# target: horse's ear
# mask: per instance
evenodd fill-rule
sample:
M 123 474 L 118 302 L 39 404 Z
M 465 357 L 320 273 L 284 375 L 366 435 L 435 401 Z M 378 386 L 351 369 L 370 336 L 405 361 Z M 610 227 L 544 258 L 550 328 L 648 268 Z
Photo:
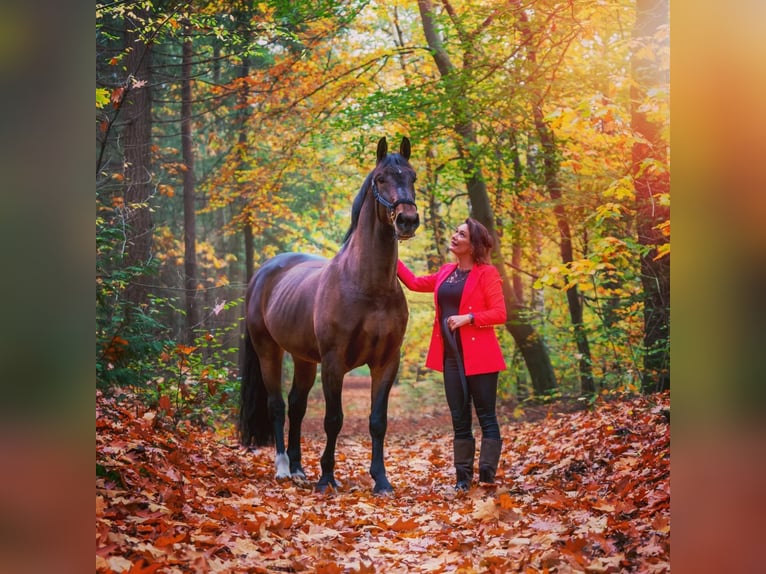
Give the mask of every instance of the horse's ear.
M 409 160 L 411 153 L 411 148 L 410 141 L 407 137 L 403 137 L 400 146 L 400 153 L 405 159 Z
M 387 156 L 388 150 L 386 138 L 382 137 L 378 142 L 377 151 L 377 162 L 379 163 Z

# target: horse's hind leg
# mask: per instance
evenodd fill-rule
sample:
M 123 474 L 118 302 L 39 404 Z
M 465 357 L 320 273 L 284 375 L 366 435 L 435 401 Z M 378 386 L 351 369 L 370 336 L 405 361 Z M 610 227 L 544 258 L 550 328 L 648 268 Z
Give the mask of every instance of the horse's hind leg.
M 301 464 L 301 427 L 307 408 L 308 395 L 314 384 L 317 371 L 316 363 L 302 361 L 294 359 L 294 374 L 292 386 L 288 398 L 289 431 L 287 452 L 289 459 L 290 473 L 293 478 L 305 479 L 306 476 Z
M 274 431 L 274 440 L 276 452 L 275 462 L 277 479 L 290 477 L 289 460 L 285 448 L 284 430 L 285 416 L 285 403 L 282 394 L 282 386 L 281 382 L 282 372 L 282 362 L 284 354 L 283 350 L 273 342 L 261 342 L 258 351 L 261 361 L 261 370 L 268 396 L 268 411 L 269 421 Z

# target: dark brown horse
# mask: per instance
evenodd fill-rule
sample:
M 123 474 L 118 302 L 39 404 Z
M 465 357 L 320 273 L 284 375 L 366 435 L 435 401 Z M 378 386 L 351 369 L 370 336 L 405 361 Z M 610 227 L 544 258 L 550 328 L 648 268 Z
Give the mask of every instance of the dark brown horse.
M 340 250 L 331 260 L 301 253 L 283 253 L 266 262 L 251 279 L 246 296 L 246 348 L 242 376 L 239 429 L 241 443 L 246 446 L 276 444 L 276 478 L 306 478 L 301 463 L 301 425 L 319 362 L 325 405 L 324 427 L 327 440 L 321 460 L 321 475 L 315 490 L 324 491 L 329 485 L 338 488 L 334 476 L 336 442 L 343 423 L 341 395 L 344 374 L 364 364 L 369 366 L 372 381 L 369 426 L 372 442 L 371 475 L 375 482 L 374 492 L 390 492 L 392 487 L 386 476 L 383 453 L 389 394 L 398 372 L 401 346 L 408 318 L 407 303 L 397 278 L 398 241 L 412 237 L 419 225 L 414 186 L 416 175 L 409 163 L 410 141 L 404 137 L 398 153 L 389 154 L 386 139 L 382 137 L 377 146 L 377 164 L 365 180 L 353 203 L 351 224 Z M 282 362 L 285 351 L 293 357 L 294 375 L 288 398 L 289 433 L 287 451 L 284 439 L 285 405 L 282 393 Z

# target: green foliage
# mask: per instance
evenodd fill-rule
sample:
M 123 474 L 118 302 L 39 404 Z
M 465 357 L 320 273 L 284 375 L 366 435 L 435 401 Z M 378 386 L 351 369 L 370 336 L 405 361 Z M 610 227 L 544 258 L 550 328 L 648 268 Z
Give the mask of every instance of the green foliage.
M 168 313 L 167 308 L 175 306 L 170 302 L 154 297 L 145 311 L 137 311 L 127 303 L 122 304 L 123 309 L 134 309 L 126 315 L 108 321 L 104 313 L 100 313 L 97 355 L 97 385 L 105 389 L 117 389 L 129 386 L 136 395 L 177 422 L 184 419 L 190 419 L 202 424 L 229 418 L 235 405 L 238 391 L 237 364 L 239 346 L 230 344 L 228 335 L 239 333 L 239 323 L 235 322 L 218 328 L 202 329 L 192 345 L 185 345 L 174 340 L 169 329 L 161 324 L 157 317 Z M 241 300 L 226 303 L 223 307 L 230 308 L 241 304 Z
M 212 423 L 216 421 L 229 421 L 236 406 L 239 386 L 237 378 L 236 367 L 239 348 L 224 346 L 225 334 L 238 328 L 238 324 L 205 332 L 196 338 L 192 346 L 168 342 L 158 357 L 155 366 L 155 375 L 140 396 L 176 422 L 183 420 L 191 420 L 198 423 Z
M 158 321 L 159 310 L 151 308 L 145 310 L 136 308 L 123 300 L 117 307 L 119 314 L 106 313 L 97 308 L 96 367 L 96 376 L 97 386 L 104 388 L 115 386 L 139 387 L 147 384 L 154 373 L 154 364 L 167 341 L 162 339 L 162 334 L 168 332 Z
M 175 329 L 167 323 L 168 318 L 182 315 L 177 300 L 150 294 L 147 305 L 135 305 L 126 299 L 126 290 L 131 282 L 156 275 L 158 261 L 139 267 L 121 267 L 123 234 L 115 210 L 101 209 L 106 215 L 97 219 L 96 368 L 97 386 L 105 390 L 128 388 L 148 403 L 156 407 L 176 421 L 189 418 L 202 424 L 229 417 L 237 395 L 238 320 L 219 327 L 201 327 L 193 345 L 183 345 L 176 340 Z M 205 313 L 206 318 L 237 308 L 243 302 L 242 297 L 216 305 Z
M 110 99 L 110 95 L 108 90 L 104 88 L 96 88 L 96 108 L 103 108 L 109 103 Z
M 153 305 L 145 306 L 135 305 L 126 299 L 126 290 L 131 283 L 156 272 L 156 264 L 149 264 L 139 267 L 122 267 L 122 245 L 125 240 L 124 230 L 119 226 L 118 210 L 102 209 L 107 215 L 97 218 L 96 237 L 96 381 L 98 387 L 125 386 L 138 386 L 144 384 L 152 371 L 151 365 L 162 350 L 163 340 L 169 336 L 169 330 L 163 326 L 160 308 Z

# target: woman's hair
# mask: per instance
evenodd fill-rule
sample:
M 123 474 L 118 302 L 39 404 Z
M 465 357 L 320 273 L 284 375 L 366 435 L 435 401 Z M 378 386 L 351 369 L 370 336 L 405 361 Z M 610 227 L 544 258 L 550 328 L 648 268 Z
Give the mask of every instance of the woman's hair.
M 476 263 L 485 264 L 491 263 L 491 255 L 493 247 L 493 239 L 486 227 L 478 221 L 469 217 L 465 221 L 469 231 L 473 257 Z

